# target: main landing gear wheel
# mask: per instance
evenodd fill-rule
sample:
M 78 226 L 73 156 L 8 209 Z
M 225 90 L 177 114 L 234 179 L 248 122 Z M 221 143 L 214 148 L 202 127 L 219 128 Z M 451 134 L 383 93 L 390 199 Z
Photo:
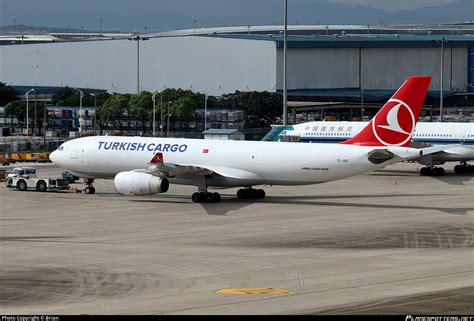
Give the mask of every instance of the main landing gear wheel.
M 460 164 L 455 166 L 454 168 L 454 172 L 457 174 L 470 174 L 474 173 L 474 165 L 470 165 L 464 162 L 463 162 Z
M 87 186 L 84 190 L 85 194 L 94 194 L 95 192 L 95 188 L 92 186 Z
M 432 167 L 426 166 L 428 167 L 423 167 L 420 171 L 420 175 L 423 176 L 444 176 L 445 174 L 445 170 L 441 167 Z
M 217 203 L 221 201 L 221 197 L 219 193 L 198 192 L 197 192 L 196 192 L 192 194 L 192 201 L 196 203 Z
M 265 197 L 265 191 L 262 189 L 257 189 L 248 188 L 244 189 L 239 189 L 237 192 L 237 198 L 240 199 L 264 199 Z
M 96 190 L 95 189 L 92 185 L 94 181 L 94 179 L 86 178 L 85 177 L 84 181 L 87 186 L 86 187 L 84 190 L 85 194 L 94 194 Z

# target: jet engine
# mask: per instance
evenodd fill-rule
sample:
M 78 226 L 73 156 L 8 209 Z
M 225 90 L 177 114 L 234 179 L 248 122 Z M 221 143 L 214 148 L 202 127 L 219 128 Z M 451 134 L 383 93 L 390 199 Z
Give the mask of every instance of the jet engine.
M 121 194 L 126 195 L 144 195 L 160 193 L 164 193 L 168 191 L 169 187 L 169 181 L 165 178 L 155 176 L 145 173 L 129 171 L 121 172 L 116 175 L 114 179 L 114 183 L 116 191 Z

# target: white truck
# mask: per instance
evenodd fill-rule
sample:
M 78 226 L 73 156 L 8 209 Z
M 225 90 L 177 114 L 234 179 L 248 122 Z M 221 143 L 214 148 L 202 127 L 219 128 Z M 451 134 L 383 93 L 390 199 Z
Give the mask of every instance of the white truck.
M 36 168 L 30 167 L 17 167 L 13 169 L 11 173 L 8 174 L 7 179 L 19 176 L 37 177 L 36 176 Z
M 14 176 L 16 177 L 11 177 L 6 180 L 6 187 L 12 189 L 16 189 L 21 191 L 25 191 L 30 190 L 42 192 L 51 191 L 55 192 L 65 190 L 69 190 L 69 181 L 65 179 L 59 178 L 45 178 L 22 176 Z

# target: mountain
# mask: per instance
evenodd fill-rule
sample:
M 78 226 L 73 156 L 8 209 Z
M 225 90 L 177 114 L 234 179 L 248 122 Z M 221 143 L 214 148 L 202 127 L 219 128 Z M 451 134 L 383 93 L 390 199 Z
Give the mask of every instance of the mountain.
M 38 26 L 47 25 L 52 27 L 82 30 L 106 30 L 150 32 L 186 28 L 220 26 L 281 24 L 283 19 L 283 0 L 86 0 L 0 0 L 0 26 L 21 24 Z M 395 11 L 391 11 L 365 6 L 351 6 L 326 0 L 289 0 L 289 23 L 294 24 L 382 24 L 423 23 L 444 23 L 464 21 L 474 21 L 474 0 L 457 0 L 443 5 Z

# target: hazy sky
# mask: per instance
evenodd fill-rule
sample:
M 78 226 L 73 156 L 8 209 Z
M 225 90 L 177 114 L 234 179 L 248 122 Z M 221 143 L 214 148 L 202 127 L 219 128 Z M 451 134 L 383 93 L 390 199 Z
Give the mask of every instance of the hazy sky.
M 328 0 L 331 2 L 339 3 L 351 6 L 363 6 L 373 8 L 383 9 L 389 11 L 403 10 L 407 10 L 416 8 L 432 6 L 439 6 L 447 4 L 455 0 L 391 0 L 393 1 L 387 0 Z
M 282 24 L 282 0 L 0 0 L 0 25 L 24 24 L 37 26 L 82 28 L 90 30 L 149 31 L 171 30 L 181 28 L 246 25 Z M 304 24 L 339 24 L 343 23 L 352 24 L 403 23 L 436 23 L 474 20 L 474 0 L 289 0 L 289 22 Z

